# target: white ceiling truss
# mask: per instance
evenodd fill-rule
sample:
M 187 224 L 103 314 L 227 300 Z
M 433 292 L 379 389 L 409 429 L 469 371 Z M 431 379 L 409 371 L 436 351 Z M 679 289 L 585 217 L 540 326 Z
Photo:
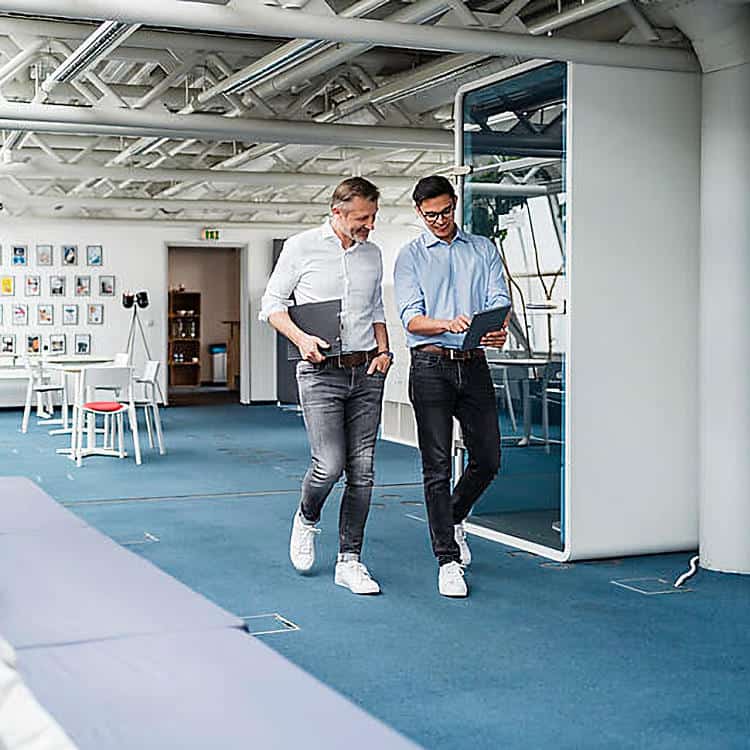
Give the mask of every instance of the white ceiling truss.
M 247 222 L 313 223 L 326 213 L 329 189 L 345 176 L 365 175 L 382 187 L 384 219 L 397 222 L 410 220 L 410 188 L 418 177 L 437 171 L 448 172 L 452 164 L 452 102 L 457 86 L 533 57 L 689 71 L 698 67 L 690 46 L 653 3 L 613 0 L 391 0 L 293 0 L 275 8 L 256 0 L 218 2 L 131 0 L 123 11 L 102 0 L 0 0 L 0 197 L 5 215 Z M 501 191 L 534 193 L 538 164 L 521 159 L 497 171 Z

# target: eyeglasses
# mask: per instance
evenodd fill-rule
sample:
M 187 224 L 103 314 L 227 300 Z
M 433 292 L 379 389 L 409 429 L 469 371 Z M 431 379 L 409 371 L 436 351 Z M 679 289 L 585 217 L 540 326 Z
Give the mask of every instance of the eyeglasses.
M 433 224 L 437 223 L 441 219 L 447 219 L 452 216 L 455 210 L 455 204 L 452 204 L 441 211 L 423 211 L 419 209 L 421 215 L 428 223 Z

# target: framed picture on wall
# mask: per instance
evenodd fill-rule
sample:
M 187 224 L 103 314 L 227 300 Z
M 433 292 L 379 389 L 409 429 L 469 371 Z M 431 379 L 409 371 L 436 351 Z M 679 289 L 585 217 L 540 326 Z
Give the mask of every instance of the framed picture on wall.
M 25 278 L 25 296 L 39 296 L 41 293 L 41 277 L 38 275 L 27 275 Z
M 104 304 L 89 304 L 87 307 L 87 323 L 91 325 L 99 325 L 103 324 L 103 318 Z
M 5 296 L 14 296 L 14 276 L 4 276 L 0 278 L 0 295 Z
M 36 264 L 39 266 L 49 266 L 53 265 L 53 246 L 49 244 L 41 244 L 36 246 Z
M 75 296 L 90 296 L 91 290 L 91 277 L 88 275 L 77 275 L 75 278 Z
M 62 263 L 65 265 L 77 265 L 78 261 L 78 249 L 77 245 L 62 245 Z
M 91 334 L 76 334 L 74 339 L 75 353 L 77 355 L 87 355 L 91 353 Z
M 61 297 L 65 296 L 65 277 L 61 275 L 50 276 L 50 296 Z
M 49 340 L 49 350 L 51 354 L 63 355 L 66 354 L 66 334 L 51 334 Z
M 78 325 L 78 304 L 69 304 L 67 305 L 63 305 L 62 316 L 62 325 Z
M 26 339 L 27 341 L 26 352 L 30 354 L 39 354 L 41 351 L 41 336 L 36 334 L 29 334 Z
M 12 316 L 14 325 L 24 326 L 28 324 L 28 305 L 24 304 L 14 303 L 12 307 Z
M 99 277 L 99 292 L 100 296 L 105 296 L 110 297 L 115 295 L 115 277 L 112 275 L 103 275 Z
M 0 337 L 0 354 L 16 354 L 16 338 L 15 334 L 2 334 Z
M 27 247 L 24 245 L 16 245 L 12 247 L 12 257 L 11 264 L 14 266 L 27 266 Z
M 50 304 L 41 304 L 37 306 L 37 325 L 53 325 L 54 321 L 54 306 Z
M 92 266 L 103 266 L 103 251 L 101 245 L 87 245 L 87 265 Z

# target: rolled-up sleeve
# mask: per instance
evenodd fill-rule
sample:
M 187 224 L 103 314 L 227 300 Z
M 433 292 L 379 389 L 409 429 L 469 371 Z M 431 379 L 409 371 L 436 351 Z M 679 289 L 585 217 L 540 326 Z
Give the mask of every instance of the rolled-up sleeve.
M 396 301 L 402 325 L 407 329 L 410 321 L 417 316 L 425 314 L 425 303 L 423 291 L 419 283 L 414 264 L 412 249 L 409 245 L 405 245 L 401 250 L 396 261 L 394 271 L 394 288 Z
M 296 268 L 294 246 L 291 242 L 286 242 L 281 252 L 274 270 L 271 275 L 261 301 L 261 309 L 258 316 L 261 321 L 267 321 L 270 315 L 276 312 L 283 312 L 287 310 L 291 302 L 290 298 L 299 280 L 299 274 Z
M 491 308 L 510 305 L 511 301 L 503 269 L 501 257 L 499 251 L 495 245 L 488 240 L 487 243 L 487 251 L 490 257 L 489 266 L 489 280 L 486 301 L 486 308 Z

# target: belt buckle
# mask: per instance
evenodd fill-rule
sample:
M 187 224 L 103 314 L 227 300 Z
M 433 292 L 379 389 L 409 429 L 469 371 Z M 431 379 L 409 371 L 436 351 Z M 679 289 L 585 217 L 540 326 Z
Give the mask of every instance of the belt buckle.
M 451 348 L 447 351 L 449 351 L 449 359 L 453 361 L 459 361 L 463 359 L 462 353 L 460 350 Z
M 342 359 L 342 354 L 340 353 L 336 355 L 335 356 L 336 367 L 341 368 L 345 367 L 344 366 Z

